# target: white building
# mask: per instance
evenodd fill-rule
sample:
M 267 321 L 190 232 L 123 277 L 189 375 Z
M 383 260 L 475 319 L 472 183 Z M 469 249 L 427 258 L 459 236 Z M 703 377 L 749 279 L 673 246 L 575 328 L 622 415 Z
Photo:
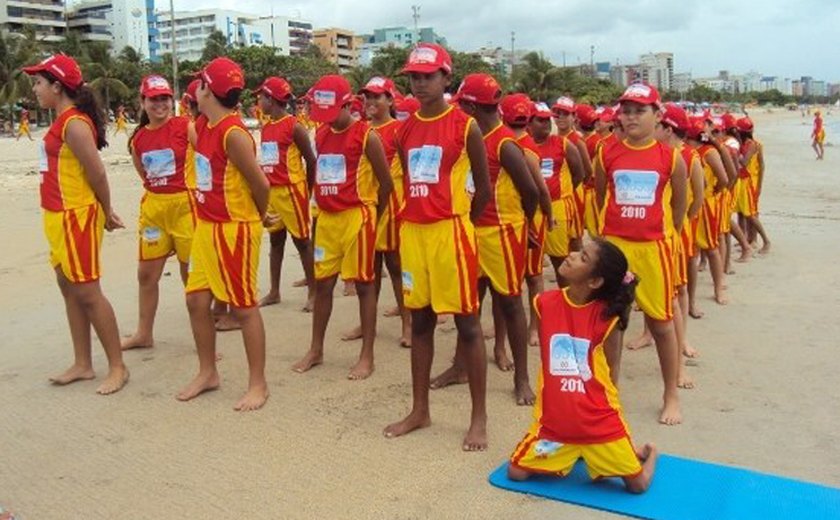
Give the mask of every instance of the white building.
M 39 39 L 50 42 L 59 41 L 63 38 L 67 25 L 64 16 L 65 8 L 63 0 L 0 0 L 0 29 L 5 34 L 21 34 L 25 26 L 30 26 L 34 28 Z
M 273 17 L 261 17 L 256 15 L 230 10 L 208 9 L 206 10 L 175 12 L 175 23 L 176 53 L 179 60 L 200 60 L 208 35 L 217 30 L 224 34 L 230 46 L 247 46 L 260 45 L 274 48 L 279 55 L 296 54 L 303 51 L 312 41 L 312 24 L 306 21 L 279 16 Z M 157 11 L 157 35 L 155 40 L 159 47 L 158 54 L 171 53 L 171 13 L 167 11 Z
M 672 90 L 681 93 L 685 93 L 689 91 L 693 86 L 692 75 L 690 72 L 685 72 L 681 73 L 674 73 L 672 80 Z
M 659 52 L 661 53 L 653 53 L 645 54 L 640 56 L 640 64 L 643 70 L 647 70 L 647 77 L 643 79 L 656 87 L 661 92 L 666 92 L 672 90 L 673 77 L 674 73 L 673 57 L 673 53 Z
M 151 58 L 150 49 L 150 38 L 148 13 L 146 0 L 95 0 L 78 4 L 72 11 L 67 14 L 68 29 L 79 31 L 84 39 L 91 41 L 103 41 L 110 42 L 112 53 L 117 54 L 127 46 L 134 48 L 142 58 L 147 59 Z

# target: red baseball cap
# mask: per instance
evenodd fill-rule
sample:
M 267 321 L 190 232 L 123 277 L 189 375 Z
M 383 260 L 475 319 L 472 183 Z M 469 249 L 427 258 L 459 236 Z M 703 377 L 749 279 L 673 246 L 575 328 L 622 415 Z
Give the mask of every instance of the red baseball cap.
M 185 92 L 184 96 L 188 97 L 191 101 L 195 102 L 197 101 L 196 92 L 201 82 L 202 81 L 198 79 L 194 79 L 189 83 Z
M 535 102 L 534 104 L 533 117 L 537 118 L 548 119 L 552 118 L 552 114 L 551 110 L 546 103 L 542 102 Z
M 686 137 L 697 140 L 705 130 L 706 126 L 706 120 L 704 116 L 694 116 L 689 118 L 688 119 L 688 124 L 686 128 Z
M 327 75 L 320 78 L 310 90 L 308 94 L 310 97 L 310 116 L 315 122 L 332 123 L 338 117 L 343 107 L 347 104 L 353 101 L 354 98 L 350 84 L 345 78 L 339 75 Z
M 557 99 L 551 108 L 551 112 L 563 112 L 575 114 L 575 101 L 568 97 L 564 96 Z
M 168 81 L 163 76 L 157 75 L 148 75 L 142 79 L 140 92 L 142 97 L 147 98 L 161 96 L 172 96 L 173 92 Z
M 754 127 L 752 120 L 748 117 L 739 118 L 736 122 L 736 126 L 739 131 L 746 132 L 751 132 Z
M 619 99 L 619 102 L 633 102 L 645 105 L 654 105 L 655 108 L 661 108 L 660 96 L 658 90 L 652 85 L 645 83 L 635 83 L 627 87 L 627 88 Z
M 662 123 L 678 130 L 687 130 L 689 125 L 688 117 L 684 109 L 674 103 L 667 103 L 666 102 L 662 119 Z
M 360 118 L 364 118 L 365 114 L 364 99 L 362 96 L 353 96 L 350 109 L 352 115 L 357 116 Z
M 599 121 L 607 123 L 611 123 L 615 121 L 616 111 L 611 107 L 599 107 L 596 111 L 596 115 Z
M 393 99 L 398 97 L 399 93 L 391 79 L 386 77 L 375 76 L 370 79 L 363 88 L 359 90 L 359 94 L 372 93 L 370 94 L 379 95 L 384 93 L 389 95 Z
M 237 63 L 230 59 L 225 57 L 218 57 L 209 62 L 196 76 L 202 79 L 208 86 L 213 94 L 219 97 L 225 97 L 231 90 L 238 89 L 243 89 L 245 85 L 244 76 L 241 68 Z
M 501 88 L 494 77 L 485 73 L 473 73 L 466 76 L 463 80 L 456 94 L 452 100 L 453 102 L 466 101 L 484 105 L 497 105 L 501 99 Z
M 598 116 L 593 106 L 586 104 L 580 104 L 576 106 L 575 113 L 578 120 L 581 126 L 587 127 L 591 127 L 598 120 Z
M 257 94 L 264 93 L 269 97 L 282 102 L 288 100 L 288 98 L 292 96 L 292 89 L 289 83 L 284 79 L 276 76 L 272 76 L 265 79 L 261 85 L 252 91 L 256 96 Z
M 515 93 L 503 97 L 499 105 L 499 111 L 505 124 L 527 123 L 534 114 L 534 105 L 530 98 L 525 93 Z
M 439 45 L 431 43 L 419 43 L 411 52 L 402 71 L 403 74 L 413 72 L 429 74 L 441 70 L 448 75 L 452 72 L 452 61 L 450 56 L 446 49 Z
M 405 120 L 420 109 L 421 105 L 417 99 L 413 97 L 404 97 L 396 101 L 395 106 L 396 118 L 399 120 Z
M 22 70 L 29 75 L 33 75 L 42 72 L 46 72 L 52 75 L 63 85 L 71 90 L 77 90 L 84 82 L 80 68 L 77 62 L 72 57 L 62 54 L 57 54 L 47 58 L 38 64 L 33 66 L 23 68 Z
M 726 130 L 737 127 L 737 122 L 736 117 L 732 114 L 727 112 L 720 117 L 723 129 Z

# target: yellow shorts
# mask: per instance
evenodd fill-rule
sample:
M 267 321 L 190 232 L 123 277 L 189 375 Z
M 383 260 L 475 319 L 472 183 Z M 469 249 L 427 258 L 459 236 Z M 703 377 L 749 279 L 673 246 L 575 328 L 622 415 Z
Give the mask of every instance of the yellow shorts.
M 374 278 L 374 262 L 376 223 L 376 208 L 372 206 L 362 206 L 338 212 L 320 211 L 314 242 L 314 256 L 315 278 L 319 281 L 339 274 L 342 279 L 363 282 L 371 282 Z
M 152 260 L 169 257 L 174 252 L 181 263 L 188 263 L 196 221 L 192 201 L 187 191 L 177 193 L 165 194 L 146 192 L 141 199 L 140 214 L 138 227 L 139 243 L 139 261 Z
M 478 265 L 475 230 L 467 215 L 432 223 L 422 224 L 404 221 L 401 226 L 400 249 L 404 302 L 406 307 L 412 309 L 422 309 L 429 306 L 438 314 L 472 314 L 478 311 L 478 293 L 477 289 Z
M 814 137 L 814 142 L 817 144 L 822 144 L 824 143 L 826 134 L 824 129 L 821 129 Z
M 643 312 L 648 316 L 656 320 L 667 321 L 673 318 L 673 301 L 674 280 L 673 273 L 674 263 L 672 249 L 672 240 L 669 236 L 664 239 L 655 241 L 632 241 L 613 236 L 605 236 L 606 239 L 621 249 L 627 259 L 630 271 L 638 277 L 639 283 L 635 291 L 636 301 Z
M 704 250 L 716 249 L 719 244 L 719 233 L 718 215 L 720 208 L 716 196 L 704 199 L 698 219 L 698 224 L 696 232 L 695 241 L 698 248 Z
M 309 239 L 310 235 L 309 208 L 309 203 L 306 182 L 299 183 L 282 186 L 274 186 L 270 187 L 267 213 L 280 218 L 274 226 L 266 229 L 270 234 L 286 229 L 295 239 Z
M 531 234 L 536 238 L 536 247 L 532 244 L 527 244 L 525 275 L 527 277 L 539 276 L 543 274 L 543 259 L 545 247 L 547 220 L 544 214 L 538 208 L 530 225 Z
M 731 220 L 732 214 L 735 208 L 735 197 L 732 190 L 726 189 L 719 194 L 719 202 L 720 206 L 719 213 L 719 232 L 723 234 L 731 232 Z
M 675 288 L 676 288 L 686 285 L 688 281 L 688 269 L 687 258 L 685 254 L 682 238 L 682 232 L 679 236 L 675 234 L 672 238 L 672 245 L 671 247 L 673 259 L 673 270 L 674 276 L 673 280 Z
M 508 224 L 501 226 L 476 226 L 475 231 L 478 250 L 479 278 L 485 277 L 489 279 L 493 290 L 503 296 L 517 296 L 521 294 L 522 284 L 524 280 L 527 242 L 527 224 L 523 222 L 518 224 Z
M 195 230 L 189 266 L 189 274 L 186 289 L 187 293 L 205 290 L 210 290 L 215 298 L 236 307 L 251 307 L 257 304 L 257 278 L 262 232 L 262 222 L 230 222 L 218 223 L 199 219 Z
M 584 186 L 584 219 L 585 229 L 592 238 L 598 237 L 600 228 L 599 221 L 599 212 L 597 206 L 595 188 Z
M 584 191 L 583 185 L 581 182 L 574 190 L 572 198 L 574 202 L 574 210 L 571 221 L 572 223 L 570 230 L 570 234 L 573 239 L 577 239 L 582 238 L 584 229 Z
M 735 192 L 736 208 L 736 212 L 746 217 L 750 217 L 757 214 L 757 197 L 755 188 L 751 179 L 747 178 L 739 178 L 737 183 Z
M 30 133 L 29 124 L 27 123 L 21 123 L 19 126 L 18 136 L 21 136 L 25 134 L 28 136 L 32 135 Z
M 570 241 L 574 238 L 573 229 L 575 225 L 576 211 L 575 202 L 573 197 L 567 197 L 552 201 L 552 213 L 555 220 L 556 224 L 552 230 L 546 234 L 545 251 L 546 254 L 553 257 L 565 257 L 569 255 L 570 249 Z
M 529 472 L 564 476 L 569 473 L 579 458 L 583 458 L 589 474 L 592 479 L 611 477 L 633 478 L 642 472 L 642 467 L 635 452 L 631 439 L 627 436 L 614 441 L 596 444 L 565 444 L 544 439 L 540 439 L 537 433 L 539 427 L 533 427 L 519 444 L 510 458 L 511 465 Z
M 375 250 L 378 252 L 399 252 L 399 222 L 396 216 L 396 213 L 393 207 L 393 200 L 390 200 L 382 216 L 378 219 L 376 231 L 376 237 Z
M 50 264 L 54 269 L 60 266 L 63 274 L 68 281 L 75 283 L 84 283 L 98 280 L 100 276 L 100 250 L 104 232 L 105 216 L 100 204 L 96 203 L 91 205 L 57 212 L 45 210 L 43 216 L 44 230 L 50 249 Z

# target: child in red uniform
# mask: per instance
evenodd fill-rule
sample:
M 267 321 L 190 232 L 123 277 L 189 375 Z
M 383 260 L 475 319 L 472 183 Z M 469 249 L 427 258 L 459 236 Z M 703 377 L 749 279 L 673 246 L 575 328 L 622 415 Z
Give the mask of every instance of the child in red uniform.
M 571 253 L 557 271 L 567 287 L 560 290 L 547 291 L 536 298 L 534 303 L 540 318 L 540 353 L 542 364 L 533 424 L 510 458 L 508 477 L 514 480 L 524 480 L 536 473 L 566 476 L 579 458 L 583 458 L 591 478 L 621 477 L 630 492 L 641 493 L 647 489 L 652 479 L 658 454 L 654 444 L 646 444 L 640 449 L 635 448 L 619 402 L 616 385 L 621 351 L 621 331 L 626 328 L 637 282 L 621 250 L 601 238 L 585 244 L 583 251 Z
M 815 151 L 817 160 L 824 160 L 824 152 L 825 130 L 823 124 L 823 119 L 821 113 L 818 109 L 814 114 L 813 128 L 811 136 L 812 140 L 812 147 Z

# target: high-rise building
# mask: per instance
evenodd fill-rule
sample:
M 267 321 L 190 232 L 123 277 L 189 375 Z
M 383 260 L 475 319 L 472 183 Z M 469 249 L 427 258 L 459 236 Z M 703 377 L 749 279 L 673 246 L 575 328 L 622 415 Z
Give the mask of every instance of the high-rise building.
M 689 72 L 685 72 L 681 73 L 676 73 L 673 75 L 671 89 L 676 92 L 683 94 L 689 91 L 693 87 L 692 74 Z
M 110 43 L 112 53 L 116 54 L 120 52 L 127 46 L 132 47 L 143 59 L 151 59 L 149 26 L 155 21 L 149 19 L 149 12 L 147 8 L 147 0 L 94 0 L 76 5 L 74 9 L 67 14 L 68 29 L 80 32 L 83 39 L 91 41 L 105 41 Z
M 358 47 L 359 55 L 359 65 L 369 65 L 372 59 L 380 49 L 390 47 L 406 48 L 422 42 L 427 43 L 435 43 L 446 46 L 446 39 L 436 33 L 434 29 L 430 27 L 412 29 L 402 26 L 373 29 L 373 33 L 360 35 L 361 42 Z
M 672 84 L 674 71 L 673 58 L 673 53 L 661 52 L 659 53 L 653 53 L 645 54 L 640 56 L 640 65 L 647 70 L 643 80 L 655 86 L 662 92 L 666 92 L 672 90 Z
M 358 65 L 358 46 L 359 42 L 354 32 L 345 29 L 335 28 L 322 28 L 313 31 L 313 39 L 314 43 L 320 50 L 322 54 L 327 60 L 336 65 L 342 73 L 346 72 Z
M 0 0 L 0 29 L 5 34 L 21 34 L 26 26 L 34 27 L 38 40 L 52 42 L 61 40 L 65 33 L 67 25 L 65 19 L 65 5 L 63 0 Z

